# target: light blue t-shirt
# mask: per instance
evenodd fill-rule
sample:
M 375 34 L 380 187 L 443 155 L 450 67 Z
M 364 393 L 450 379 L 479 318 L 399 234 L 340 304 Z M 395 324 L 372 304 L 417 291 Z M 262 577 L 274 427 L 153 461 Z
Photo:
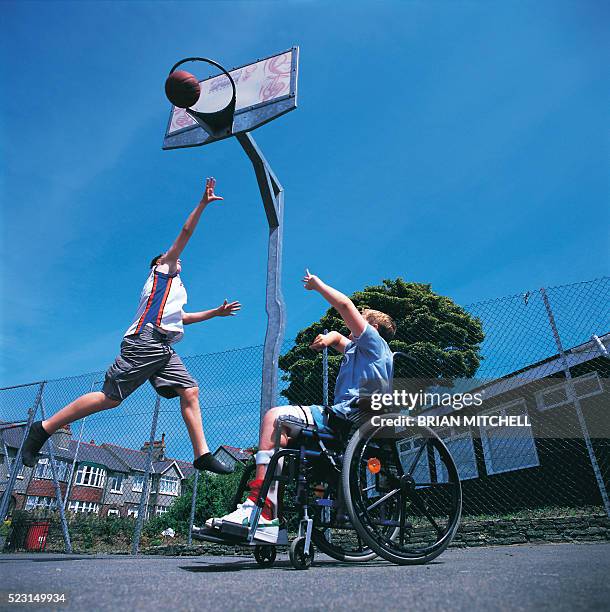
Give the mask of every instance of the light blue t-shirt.
M 391 391 L 393 372 L 393 355 L 391 349 L 375 328 L 368 323 L 362 334 L 347 345 L 338 375 L 336 380 L 333 411 L 348 414 L 353 410 L 354 401 L 362 396 L 369 395 L 376 392 L 387 393 Z

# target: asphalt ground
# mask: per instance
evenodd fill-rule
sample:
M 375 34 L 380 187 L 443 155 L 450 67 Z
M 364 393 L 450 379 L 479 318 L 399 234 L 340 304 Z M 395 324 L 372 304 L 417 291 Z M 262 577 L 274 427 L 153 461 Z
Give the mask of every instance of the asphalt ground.
M 411 611 L 458 610 L 610 610 L 610 544 L 588 544 L 526 545 L 448 550 L 430 564 L 422 566 L 397 566 L 377 560 L 361 564 L 340 563 L 324 556 L 317 557 L 314 566 L 306 571 L 293 570 L 285 554 L 280 554 L 273 568 L 260 568 L 252 557 L 181 557 L 101 555 L 15 554 L 0 555 L 0 610 L 147 610 L 239 611 L 292 610 L 407 610 Z M 65 593 L 66 602 L 58 605 L 8 604 L 8 593 Z

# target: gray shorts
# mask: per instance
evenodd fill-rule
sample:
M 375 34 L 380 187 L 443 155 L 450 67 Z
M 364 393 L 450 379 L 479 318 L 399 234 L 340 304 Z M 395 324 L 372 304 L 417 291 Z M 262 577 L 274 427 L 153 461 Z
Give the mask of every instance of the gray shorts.
M 148 379 L 159 395 L 165 398 L 172 398 L 178 395 L 176 388 L 190 388 L 198 386 L 197 381 L 190 375 L 179 356 L 175 352 L 168 343 L 168 336 L 158 329 L 150 325 L 146 325 L 139 334 L 126 337 L 122 341 L 120 354 L 107 371 L 102 391 L 109 398 L 121 402 Z

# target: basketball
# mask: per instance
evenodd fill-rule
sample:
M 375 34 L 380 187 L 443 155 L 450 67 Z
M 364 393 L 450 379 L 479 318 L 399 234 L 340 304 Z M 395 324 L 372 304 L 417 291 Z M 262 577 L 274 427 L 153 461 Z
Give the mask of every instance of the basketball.
M 188 108 L 194 105 L 198 101 L 200 94 L 200 86 L 198 81 L 195 76 L 185 71 L 179 70 L 171 73 L 166 80 L 165 85 L 165 93 L 170 102 L 176 106 L 182 108 Z

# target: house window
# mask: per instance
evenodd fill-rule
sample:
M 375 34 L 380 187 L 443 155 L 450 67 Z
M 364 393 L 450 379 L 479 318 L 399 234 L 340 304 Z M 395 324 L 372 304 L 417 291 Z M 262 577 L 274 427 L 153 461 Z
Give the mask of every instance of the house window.
M 108 510 L 107 515 L 109 517 L 120 517 L 120 513 L 118 509 L 112 508 Z
M 69 505 L 69 510 L 76 513 L 93 513 L 97 514 L 99 511 L 99 504 L 93 502 L 77 501 L 72 501 Z
M 561 383 L 551 386 L 539 391 L 535 394 L 538 410 L 542 411 L 568 404 L 570 401 L 568 393 L 568 387 L 566 381 Z M 577 398 L 582 399 L 603 393 L 603 391 L 600 379 L 597 372 L 591 372 L 591 373 L 579 376 L 572 379 L 575 394 Z
M 109 483 L 110 492 L 115 493 L 122 493 L 123 479 L 123 474 L 111 474 L 108 479 Z
M 144 480 L 144 475 L 142 474 L 138 474 L 134 475 L 133 480 L 132 491 L 138 492 L 142 492 L 143 488 Z
M 52 476 L 51 458 L 41 458 L 36 465 L 34 473 L 34 478 L 47 479 L 52 479 L 53 475 Z M 67 478 L 68 468 L 69 466 L 67 462 L 59 460 L 55 460 L 56 473 L 58 481 L 65 481 Z
M 486 468 L 489 475 L 539 466 L 539 461 L 531 427 L 519 426 L 512 427 L 506 426 L 481 426 L 480 430 Z M 521 399 L 481 414 L 505 416 L 522 416 L 527 415 L 525 400 Z
M 163 494 L 174 495 L 179 495 L 179 478 L 172 476 L 161 476 L 159 483 L 159 493 Z
M 453 428 L 438 432 L 455 462 L 460 480 L 465 480 L 479 477 L 475 454 L 474 444 L 471 432 L 463 432 L 461 433 Z M 448 475 L 445 465 L 441 460 L 437 450 L 435 450 L 435 458 L 438 482 L 448 482 Z
M 103 487 L 105 478 L 105 470 L 102 468 L 89 465 L 80 465 L 77 471 L 75 483 L 77 485 L 96 487 Z
M 155 510 L 155 514 L 158 516 L 162 515 L 168 512 L 168 507 L 164 506 L 156 506 Z
M 28 496 L 26 500 L 25 510 L 44 509 L 55 509 L 57 506 L 57 502 L 56 498 L 52 497 L 36 496 Z
M 137 518 L 138 514 L 138 507 L 132 506 L 133 507 L 129 507 L 127 511 L 127 515 L 128 517 Z

